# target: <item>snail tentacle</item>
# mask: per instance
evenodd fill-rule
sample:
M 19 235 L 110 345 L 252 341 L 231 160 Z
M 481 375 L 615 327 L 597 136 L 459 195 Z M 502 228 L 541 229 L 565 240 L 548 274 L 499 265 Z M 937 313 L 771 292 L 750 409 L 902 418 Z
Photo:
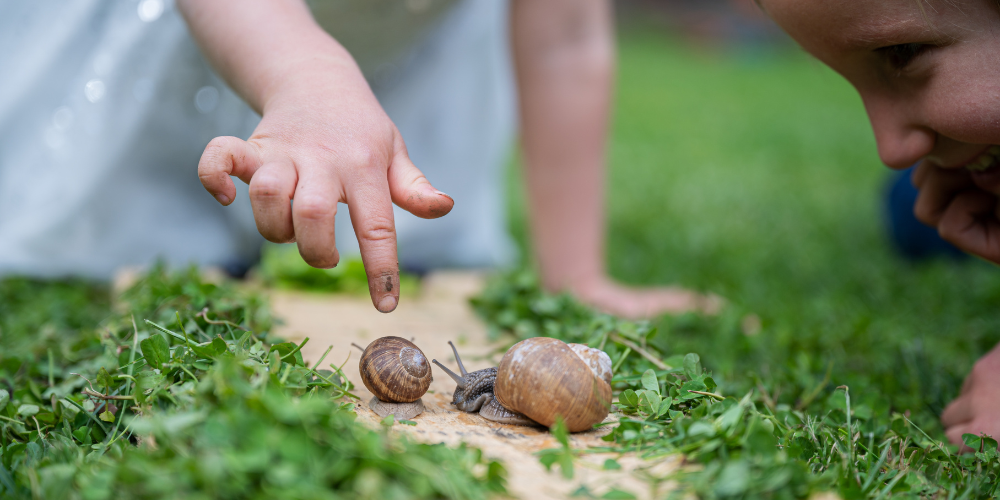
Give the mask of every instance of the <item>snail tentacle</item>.
M 452 349 L 456 360 L 460 368 L 461 376 L 460 376 L 435 359 L 431 361 L 437 365 L 447 373 L 458 385 L 459 389 L 466 389 L 468 382 L 467 378 L 469 373 L 465 368 L 454 344 L 450 340 L 448 343 Z
M 457 349 L 454 344 L 450 341 L 447 342 L 451 347 L 453 351 L 456 360 L 459 366 L 461 373 L 463 377 L 469 374 L 468 373 L 464 366 L 458 353 Z
M 464 389 L 467 384 L 466 380 L 439 362 L 435 359 L 433 359 L 432 362 L 437 365 L 449 375 L 457 384 L 459 389 Z

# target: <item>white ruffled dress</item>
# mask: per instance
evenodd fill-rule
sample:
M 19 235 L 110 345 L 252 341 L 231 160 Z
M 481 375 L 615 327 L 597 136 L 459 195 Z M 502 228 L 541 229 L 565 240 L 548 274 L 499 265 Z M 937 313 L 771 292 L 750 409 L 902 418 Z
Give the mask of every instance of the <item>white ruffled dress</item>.
M 197 176 L 197 161 L 207 142 L 218 135 L 249 136 L 259 119 L 210 69 L 194 43 L 178 11 L 169 0 L 14 0 L 0 3 L 0 275 L 110 277 L 119 267 L 148 265 L 159 257 L 176 266 L 191 263 L 237 267 L 254 262 L 263 240 L 256 232 L 245 187 L 239 180 L 237 202 L 221 208 L 201 186 Z M 310 4 L 318 21 L 352 51 L 391 118 L 400 130 L 414 162 L 438 188 L 455 198 L 455 211 L 440 220 L 421 220 L 399 209 L 395 210 L 401 266 L 422 270 L 444 267 L 490 267 L 508 262 L 513 254 L 504 221 L 502 168 L 507 156 L 515 121 L 514 95 L 507 44 L 507 5 L 497 0 L 313 0 Z M 337 220 L 337 243 L 343 256 L 358 252 L 346 207 L 342 204 Z

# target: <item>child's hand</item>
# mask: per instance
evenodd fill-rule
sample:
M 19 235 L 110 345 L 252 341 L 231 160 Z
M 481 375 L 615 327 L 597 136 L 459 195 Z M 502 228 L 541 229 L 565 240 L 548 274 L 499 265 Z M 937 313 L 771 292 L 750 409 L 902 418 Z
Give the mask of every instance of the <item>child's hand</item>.
M 397 306 L 399 289 L 396 242 L 392 203 L 422 218 L 435 218 L 447 214 L 454 204 L 450 197 L 437 191 L 410 161 L 402 138 L 363 80 L 331 76 L 330 72 L 297 72 L 294 79 L 266 104 L 261 122 L 248 142 L 232 137 L 217 137 L 207 147 L 199 164 L 199 176 L 206 189 L 224 205 L 232 203 L 236 193 L 230 174 L 249 184 L 250 199 L 258 229 L 267 240 L 279 243 L 295 241 L 305 262 L 320 268 L 336 267 L 339 258 L 334 239 L 334 222 L 338 202 L 348 203 L 368 276 L 372 301 L 381 312 L 390 312 Z
M 964 448 L 961 436 L 966 433 L 977 434 L 985 433 L 996 438 L 1000 437 L 1000 344 L 990 352 L 978 360 L 964 383 L 960 396 L 948 405 L 941 417 L 948 438 L 952 443 Z
M 199 165 L 199 176 L 206 189 L 224 205 L 232 203 L 236 190 L 229 176 L 234 175 L 250 185 L 250 197 L 258 229 L 265 238 L 274 242 L 296 242 L 306 263 L 326 269 L 337 265 L 339 258 L 334 239 L 334 222 L 338 201 L 348 204 L 367 274 L 373 303 L 381 312 L 392 312 L 399 300 L 399 280 L 392 203 L 424 219 L 445 216 L 453 206 L 452 198 L 437 191 L 410 161 L 400 133 L 382 109 L 350 54 L 315 23 L 306 4 L 300 0 L 245 2 L 239 0 L 178 0 L 178 5 L 207 57 L 241 96 L 264 117 L 248 142 L 231 137 L 216 138 L 207 146 Z
M 938 229 L 941 237 L 963 250 L 982 257 L 996 263 L 1000 263 L 1000 207 L 997 196 L 1000 192 L 1000 167 L 983 172 L 971 172 L 965 169 L 944 169 L 925 161 L 917 169 L 913 177 L 913 183 L 920 191 L 914 210 L 916 217 L 923 222 Z

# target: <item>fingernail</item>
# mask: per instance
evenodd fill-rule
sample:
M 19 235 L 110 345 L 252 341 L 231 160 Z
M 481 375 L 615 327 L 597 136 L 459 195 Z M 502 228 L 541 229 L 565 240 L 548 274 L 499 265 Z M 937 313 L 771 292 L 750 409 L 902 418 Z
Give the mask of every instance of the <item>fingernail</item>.
M 446 197 L 450 199 L 452 199 L 452 197 L 445 193 L 438 190 L 433 191 L 438 195 Z
M 223 194 L 219 194 L 214 197 L 220 202 L 220 203 L 224 205 L 229 203 L 229 197 Z
M 397 301 L 395 297 L 391 295 L 387 295 L 381 299 L 378 305 L 378 310 L 383 313 L 387 313 L 391 312 L 395 309 L 397 305 Z

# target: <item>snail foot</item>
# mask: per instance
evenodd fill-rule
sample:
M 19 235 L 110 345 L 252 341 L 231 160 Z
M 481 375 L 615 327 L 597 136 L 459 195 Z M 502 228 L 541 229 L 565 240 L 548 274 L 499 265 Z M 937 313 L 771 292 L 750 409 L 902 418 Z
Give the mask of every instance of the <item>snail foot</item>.
M 421 399 L 408 403 L 385 402 L 374 396 L 369 403 L 369 408 L 380 417 L 385 417 L 390 414 L 394 415 L 396 420 L 410 420 L 424 411 L 424 406 Z
M 466 398 L 459 403 L 454 403 L 458 409 L 467 412 L 474 413 L 479 411 L 486 406 L 489 402 L 494 400 L 492 393 L 484 393 L 473 399 Z
M 488 403 L 482 406 L 479 414 L 488 420 L 512 425 L 531 426 L 539 426 L 541 425 L 520 413 L 511 411 L 499 404 L 495 398 L 491 397 Z

